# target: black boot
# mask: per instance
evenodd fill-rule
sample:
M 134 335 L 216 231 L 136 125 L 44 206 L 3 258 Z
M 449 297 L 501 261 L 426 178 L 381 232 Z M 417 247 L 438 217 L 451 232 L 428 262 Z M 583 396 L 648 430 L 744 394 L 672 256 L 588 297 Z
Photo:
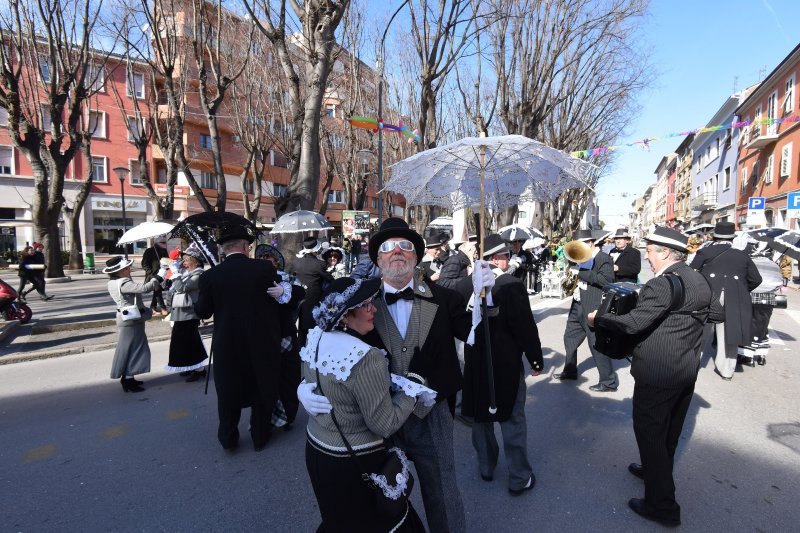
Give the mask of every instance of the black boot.
M 132 392 L 136 393 L 139 392 L 143 392 L 145 389 L 138 385 L 133 378 L 127 378 L 123 377 L 120 381 L 122 387 L 125 392 Z

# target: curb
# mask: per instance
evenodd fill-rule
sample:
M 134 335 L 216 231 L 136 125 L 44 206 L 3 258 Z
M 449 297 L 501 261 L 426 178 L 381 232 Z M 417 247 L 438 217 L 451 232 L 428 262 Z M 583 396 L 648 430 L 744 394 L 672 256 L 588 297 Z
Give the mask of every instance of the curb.
M 10 321 L 6 321 L 0 328 L 0 342 L 20 325 L 19 320 L 14 320 Z
M 98 328 L 112 326 L 116 325 L 116 319 L 102 319 L 100 320 L 96 320 L 70 323 L 33 325 L 31 331 L 33 335 L 39 334 L 88 329 Z
M 118 344 L 115 342 L 94 345 L 52 350 L 47 350 L 16 355 L 9 355 L 0 357 L 0 365 L 12 364 L 60 357 L 109 349 L 114 347 Z M 148 338 L 148 343 L 161 341 L 170 339 L 171 335 L 160 335 Z

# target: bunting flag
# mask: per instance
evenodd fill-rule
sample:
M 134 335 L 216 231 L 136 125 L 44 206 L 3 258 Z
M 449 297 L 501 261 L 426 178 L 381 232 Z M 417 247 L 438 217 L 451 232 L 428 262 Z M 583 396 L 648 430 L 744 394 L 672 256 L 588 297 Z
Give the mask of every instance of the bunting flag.
M 573 156 L 585 159 L 594 156 L 602 155 L 608 152 L 617 150 L 627 147 L 639 146 L 645 150 L 649 150 L 651 142 L 669 138 L 684 137 L 694 134 L 708 133 L 720 131 L 741 129 L 753 125 L 775 125 L 783 123 L 793 123 L 800 122 L 800 115 L 793 115 L 781 118 L 764 118 L 756 120 L 752 120 L 733 122 L 729 124 L 702 127 L 696 129 L 682 132 L 665 134 L 659 137 L 650 137 L 634 142 L 618 145 L 606 146 L 570 152 Z
M 385 124 L 381 118 L 374 119 L 376 118 L 353 116 L 347 119 L 351 126 L 358 128 L 367 129 L 373 131 L 374 134 L 380 129 L 396 132 L 397 133 L 415 141 L 419 141 L 419 136 L 416 132 L 412 132 L 408 127 L 401 122 L 399 125 Z

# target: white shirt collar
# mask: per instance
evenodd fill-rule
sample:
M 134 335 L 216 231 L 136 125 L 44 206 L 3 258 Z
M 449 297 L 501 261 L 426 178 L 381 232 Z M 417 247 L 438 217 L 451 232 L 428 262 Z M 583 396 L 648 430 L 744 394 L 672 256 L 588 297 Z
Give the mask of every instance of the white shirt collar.
M 414 289 L 414 278 L 412 277 L 408 284 L 400 289 L 397 289 L 388 284 L 384 280 L 383 287 L 384 293 L 394 293 L 399 292 L 408 288 Z

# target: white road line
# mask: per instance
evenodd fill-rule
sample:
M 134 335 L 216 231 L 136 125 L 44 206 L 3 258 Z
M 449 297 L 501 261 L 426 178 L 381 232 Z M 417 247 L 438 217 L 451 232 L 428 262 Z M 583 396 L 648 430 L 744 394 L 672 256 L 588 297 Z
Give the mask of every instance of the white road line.
M 794 310 L 785 310 L 785 313 L 790 316 L 793 320 L 799 324 L 800 324 L 800 311 Z
M 783 339 L 781 335 L 776 331 L 771 328 L 769 328 L 768 332 L 770 345 L 784 345 L 786 344 Z

